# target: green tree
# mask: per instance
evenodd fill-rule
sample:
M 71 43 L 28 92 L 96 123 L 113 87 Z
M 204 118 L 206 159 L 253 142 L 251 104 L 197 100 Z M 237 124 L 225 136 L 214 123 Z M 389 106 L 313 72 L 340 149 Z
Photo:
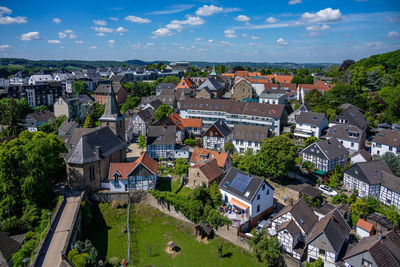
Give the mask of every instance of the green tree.
M 176 86 L 180 81 L 181 80 L 177 77 L 173 76 L 168 76 L 164 78 L 163 81 L 165 83 L 174 83 Z
M 295 164 L 295 159 L 297 156 L 297 147 L 290 138 L 284 135 L 281 135 L 270 138 L 264 139 L 261 145 L 261 150 L 257 154 L 256 158 L 257 164 L 259 174 L 265 176 L 272 176 L 276 178 L 281 178 L 286 175 L 288 171 L 294 168 Z
M 132 109 L 138 106 L 140 102 L 141 98 L 139 97 L 134 97 L 128 96 L 126 101 L 121 107 L 121 113 L 124 113 L 130 109 Z
M 87 83 L 81 80 L 80 80 L 73 82 L 73 90 L 75 94 L 79 95 L 83 95 L 88 93 L 88 87 Z
M 389 207 L 384 206 L 383 209 L 382 207 L 383 213 L 386 217 L 392 224 L 395 229 L 396 229 L 400 222 L 400 215 L 397 210 L 396 206 L 392 205 Z
M 95 126 L 94 121 L 91 115 L 90 114 L 86 117 L 85 122 L 83 127 L 86 128 L 93 128 Z
M 7 126 L 6 128 L 2 130 L 2 135 L 9 136 L 13 136 L 18 134 L 22 129 L 26 116 L 30 111 L 29 105 L 25 99 L 21 100 L 16 100 L 12 98 L 3 98 L 0 102 L 0 123 Z
M 313 163 L 309 161 L 306 161 L 304 162 L 302 167 L 306 169 L 308 173 L 311 173 L 315 171 L 315 165 Z
M 194 139 L 185 139 L 184 144 L 194 147 L 192 146 L 196 146 L 196 140 Z
M 146 147 L 147 143 L 147 140 L 141 133 L 138 138 L 138 146 L 141 150 L 143 153 L 143 149 Z
M 168 105 L 162 104 L 164 105 L 160 105 L 155 112 L 155 119 L 158 121 L 160 121 L 170 115 L 173 111 L 173 109 Z
M 305 141 L 306 147 L 320 140 L 317 139 L 319 138 L 314 137 L 308 137 Z
M 306 267 L 323 267 L 324 265 L 324 264 L 321 258 L 318 258 L 315 262 L 311 263 L 307 262 L 305 266 Z
M 235 148 L 232 142 L 227 142 L 226 144 L 225 142 L 224 148 L 225 152 L 229 152 L 227 153 L 231 154 L 233 153 Z
M 252 249 L 254 254 L 260 262 L 265 262 L 267 266 L 279 266 L 281 261 L 281 248 L 277 237 L 269 237 L 266 233 L 265 229 L 263 229 L 258 233 L 254 228 L 252 232 L 253 237 L 250 242 L 250 245 Z
M 187 171 L 189 167 L 189 165 L 186 159 L 182 158 L 179 158 L 175 160 L 175 164 L 174 171 L 177 175 L 181 176 L 187 173 Z
M 392 172 L 398 177 L 400 177 L 400 157 L 395 155 L 394 153 L 388 152 L 381 157 L 381 160 L 382 158 L 386 162 Z

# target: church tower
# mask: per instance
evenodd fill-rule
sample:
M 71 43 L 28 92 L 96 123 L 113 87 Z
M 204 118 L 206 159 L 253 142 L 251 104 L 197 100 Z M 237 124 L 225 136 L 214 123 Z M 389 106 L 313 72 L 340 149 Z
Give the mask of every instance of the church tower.
M 100 127 L 104 127 L 109 126 L 118 137 L 125 142 L 125 116 L 121 114 L 118 106 L 113 88 L 110 86 L 109 94 L 107 100 L 104 113 L 99 119 L 100 123 Z

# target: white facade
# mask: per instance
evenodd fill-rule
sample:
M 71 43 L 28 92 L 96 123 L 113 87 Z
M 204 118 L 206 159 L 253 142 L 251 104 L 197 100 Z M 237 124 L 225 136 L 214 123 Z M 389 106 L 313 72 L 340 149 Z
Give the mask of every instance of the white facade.
M 351 157 L 351 161 L 354 165 L 356 163 L 367 162 L 368 160 L 363 157 L 359 152 L 358 154 L 355 154 L 357 155 Z
M 305 123 L 302 123 L 296 122 L 296 127 L 294 131 L 294 136 L 299 137 L 306 138 L 310 137 L 314 137 L 318 138 L 321 136 L 322 130 L 326 128 L 328 126 L 328 122 L 326 118 L 323 119 L 320 125 L 313 125 Z
M 342 139 L 335 137 L 347 150 L 349 150 L 350 153 L 358 151 L 362 148 L 363 148 L 363 144 L 362 144 L 358 141 L 350 141 Z M 327 137 L 327 139 L 332 139 L 328 137 Z
M 286 101 L 286 97 L 285 94 L 261 94 L 259 98 L 259 103 L 274 104 L 279 104 L 284 105 Z
M 364 229 L 358 226 L 356 228 L 356 233 L 360 238 L 369 237 L 370 235 L 370 233 Z
M 243 153 L 247 151 L 245 150 L 252 149 L 253 151 L 254 152 L 258 152 L 261 148 L 261 142 L 252 141 L 246 140 L 241 140 L 233 139 L 232 142 L 235 148 L 235 151 L 239 153 Z
M 390 152 L 395 154 L 396 155 L 400 155 L 400 147 L 394 147 L 387 145 L 381 144 L 374 142 L 372 142 L 371 151 L 371 155 L 374 156 L 383 156 L 385 153 Z
M 10 81 L 8 79 L 4 78 L 0 78 L 0 88 L 5 87 L 10 85 Z
M 35 85 L 47 83 L 53 81 L 54 81 L 52 76 L 47 74 L 45 75 L 32 75 L 29 79 L 29 85 Z
M 382 187 L 378 184 L 374 185 L 370 185 L 364 182 L 363 182 L 356 177 L 352 177 L 352 176 L 346 173 L 344 173 L 343 184 L 343 186 L 346 190 L 351 191 L 357 190 L 358 191 L 358 195 L 360 198 L 365 197 L 371 196 L 375 198 L 378 198 L 380 193 L 380 187 Z
M 223 137 L 209 136 L 203 136 L 203 147 L 207 149 L 224 151 L 224 146 L 227 141 L 227 139 Z
M 336 256 L 334 253 L 320 249 L 309 244 L 308 247 L 308 254 L 307 261 L 310 262 L 314 261 L 319 258 L 321 258 L 322 259 L 324 264 L 323 266 L 326 267 L 334 267 L 336 266 L 335 262 Z
M 400 210 L 400 194 L 397 192 L 395 192 L 382 185 L 381 184 L 379 198 L 378 200 L 387 206 L 396 205 L 394 206 L 398 209 L 396 210 Z

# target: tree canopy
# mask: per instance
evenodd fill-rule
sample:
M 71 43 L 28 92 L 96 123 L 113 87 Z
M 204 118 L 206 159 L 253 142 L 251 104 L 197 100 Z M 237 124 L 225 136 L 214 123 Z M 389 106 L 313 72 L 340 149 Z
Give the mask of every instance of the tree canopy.
M 160 121 L 165 118 L 169 115 L 172 114 L 173 110 L 169 105 L 168 105 L 162 104 L 164 105 L 160 105 L 155 112 L 155 119 L 158 121 Z
M 73 82 L 73 90 L 75 94 L 80 95 L 87 94 L 88 92 L 88 86 L 86 82 L 81 80 L 80 80 Z

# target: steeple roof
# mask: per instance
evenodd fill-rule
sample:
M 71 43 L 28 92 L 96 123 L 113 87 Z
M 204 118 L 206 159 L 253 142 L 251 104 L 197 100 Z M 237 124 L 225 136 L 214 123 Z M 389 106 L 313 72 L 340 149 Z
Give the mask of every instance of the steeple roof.
M 212 76 L 217 76 L 217 73 L 216 73 L 214 65 L 213 64 L 212 72 L 209 74 Z
M 113 91 L 112 86 L 110 86 L 109 89 L 107 101 L 105 108 L 104 113 L 100 119 L 98 120 L 103 121 L 114 121 L 119 120 L 124 117 L 120 112 L 116 99 L 114 89 Z

